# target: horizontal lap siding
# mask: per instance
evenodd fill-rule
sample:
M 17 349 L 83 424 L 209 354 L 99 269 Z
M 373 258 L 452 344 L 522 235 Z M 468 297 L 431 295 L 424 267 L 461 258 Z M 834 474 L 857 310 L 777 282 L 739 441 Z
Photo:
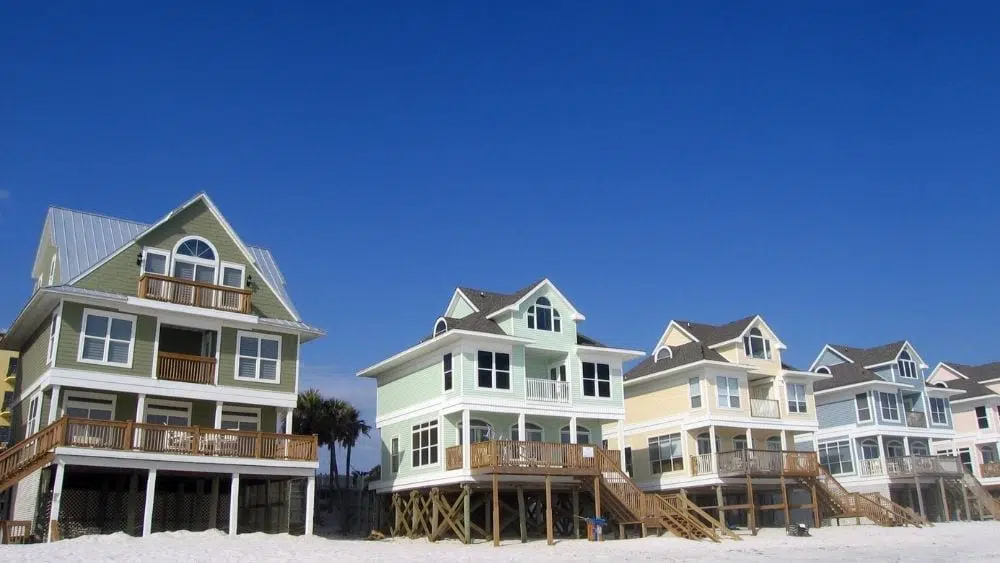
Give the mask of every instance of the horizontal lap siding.
M 235 379 L 236 367 L 237 339 L 237 329 L 227 327 L 223 327 L 220 350 L 219 373 L 219 385 L 278 392 L 294 392 L 296 387 L 296 362 L 298 351 L 298 340 L 295 335 L 282 334 L 264 331 L 252 331 L 255 333 L 281 337 L 281 355 L 280 380 L 278 384 L 255 381 L 240 381 Z
M 56 367 L 123 375 L 151 377 L 153 364 L 153 352 L 157 321 L 155 317 L 140 315 L 136 316 L 135 336 L 132 368 L 91 364 L 77 361 L 80 347 L 80 336 L 83 329 L 83 321 L 84 309 L 115 312 L 111 309 L 68 302 L 64 302 L 60 327 L 59 342 L 56 359 Z
M 377 412 L 381 415 L 441 397 L 443 390 L 443 354 L 427 354 L 413 362 L 407 364 L 390 373 L 380 377 L 377 392 Z M 458 374 L 455 370 L 453 384 L 457 385 Z M 453 358 L 453 371 L 458 367 Z
M 857 422 L 856 403 L 853 396 L 849 399 L 845 399 L 825 404 L 822 404 L 817 407 L 817 417 L 820 428 L 826 428 L 854 424 Z

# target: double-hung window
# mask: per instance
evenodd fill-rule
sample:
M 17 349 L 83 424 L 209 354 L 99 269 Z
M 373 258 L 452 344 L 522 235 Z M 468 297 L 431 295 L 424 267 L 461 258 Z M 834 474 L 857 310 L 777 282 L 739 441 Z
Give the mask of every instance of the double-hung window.
M 818 444 L 818 451 L 819 463 L 825 467 L 830 473 L 835 475 L 853 473 L 854 471 L 849 441 L 843 440 L 841 441 L 827 442 Z
M 787 396 L 788 402 L 788 411 L 791 413 L 807 413 L 807 407 L 805 391 L 805 385 L 798 383 L 786 383 Z
M 260 431 L 260 414 L 259 410 L 247 410 L 223 408 L 221 422 L 221 429 L 244 431 Z
M 417 467 L 438 464 L 438 421 L 435 420 L 412 426 L 412 467 Z
M 732 377 L 719 376 L 716 381 L 717 385 L 718 402 L 718 406 L 724 408 L 740 408 L 741 404 L 740 402 L 739 383 L 738 378 Z
M 53 363 L 55 356 L 59 325 L 59 320 L 60 316 L 58 311 L 52 315 L 49 331 L 48 345 L 46 361 L 47 365 Z
M 582 362 L 582 370 L 583 396 L 608 398 L 611 397 L 611 388 L 610 365 L 601 363 Z
M 85 309 L 78 353 L 78 361 L 97 364 L 130 368 L 132 363 L 136 318 L 135 316 L 90 309 Z
M 932 424 L 943 425 L 948 424 L 946 400 L 942 398 L 930 398 L 929 402 L 930 404 L 931 416 Z
M 855 397 L 857 416 L 859 422 L 867 422 L 872 420 L 872 417 L 868 393 L 858 393 Z
M 988 412 L 986 406 L 975 406 L 975 411 L 977 423 L 979 429 L 987 429 L 990 427 L 988 417 Z
M 683 458 L 679 433 L 653 437 L 648 438 L 648 447 L 650 463 L 650 470 L 652 474 L 656 474 L 681 470 L 683 469 Z
M 68 393 L 65 399 L 64 406 L 64 414 L 69 417 L 96 420 L 113 420 L 113 415 L 115 408 L 115 399 L 114 395 L 109 395 L 85 393 Z
M 880 400 L 881 414 L 882 420 L 893 421 L 900 421 L 898 402 L 896 394 L 892 393 L 880 392 L 879 394 Z
M 448 353 L 443 355 L 443 387 L 445 391 L 451 390 L 453 386 L 453 377 L 452 354 Z
M 400 463 L 401 453 L 399 447 L 399 438 L 394 436 L 391 440 L 390 452 L 391 456 L 390 461 L 390 469 L 392 474 L 398 473 Z
M 511 389 L 510 366 L 510 355 L 506 353 L 485 351 L 478 351 L 477 357 L 478 361 L 477 378 L 477 385 L 481 388 L 492 388 L 506 390 Z
M 25 437 L 30 436 L 39 430 L 40 407 L 40 395 L 36 395 L 29 401 L 29 406 L 26 432 Z
M 689 379 L 689 390 L 690 404 L 691 408 L 700 408 L 702 404 L 700 377 L 694 377 Z
M 280 382 L 280 361 L 281 339 L 276 336 L 255 333 L 239 332 L 238 339 L 236 380 L 240 380 L 276 383 Z

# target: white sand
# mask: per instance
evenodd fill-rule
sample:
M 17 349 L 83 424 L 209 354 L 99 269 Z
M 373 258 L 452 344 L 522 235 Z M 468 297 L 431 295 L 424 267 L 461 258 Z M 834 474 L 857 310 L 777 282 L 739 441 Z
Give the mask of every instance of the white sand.
M 482 542 L 467 547 L 449 539 L 433 545 L 423 539 L 414 540 L 400 539 L 375 542 L 258 534 L 241 535 L 233 538 L 218 532 L 179 532 L 155 534 L 149 538 L 134 538 L 119 534 L 108 536 L 91 536 L 49 544 L 20 546 L 0 546 L 0 562 L 134 561 L 145 563 L 178 563 L 190 561 L 249 563 L 264 561 L 369 561 L 438 563 L 457 561 L 513 561 L 539 563 L 554 561 L 717 561 L 721 559 L 744 561 L 940 561 L 958 562 L 997 560 L 1000 523 L 990 522 L 940 524 L 932 528 L 885 528 L 870 526 L 813 529 L 811 538 L 786 537 L 782 530 L 764 529 L 758 537 L 747 537 L 742 541 L 726 540 L 720 544 L 697 542 L 670 537 L 608 541 L 598 544 L 581 540 L 563 541 L 552 547 L 539 540 L 524 544 L 507 540 L 499 549 Z

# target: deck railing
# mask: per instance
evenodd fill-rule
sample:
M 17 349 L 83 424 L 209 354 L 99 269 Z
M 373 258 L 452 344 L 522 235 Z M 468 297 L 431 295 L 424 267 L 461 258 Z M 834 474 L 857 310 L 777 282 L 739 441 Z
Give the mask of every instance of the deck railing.
M 906 412 L 906 423 L 908 427 L 927 428 L 926 418 L 926 414 L 922 412 L 909 411 L 911 412 Z
M 692 456 L 691 464 L 692 476 L 711 474 L 715 473 L 715 469 L 714 465 L 715 457 L 713 454 L 709 453 Z
M 138 284 L 138 296 L 143 298 L 190 306 L 242 313 L 249 313 L 251 309 L 251 290 L 217 285 L 156 274 L 146 273 L 140 276 Z
M 445 452 L 446 466 L 446 470 L 452 470 L 461 469 L 463 465 L 463 458 L 462 445 L 454 446 L 446 448 Z
M 530 400 L 535 400 L 557 402 L 564 403 L 569 402 L 569 383 L 562 381 L 554 381 L 546 379 L 527 378 L 526 381 L 526 398 Z
M 881 459 L 876 458 L 874 459 L 863 459 L 858 461 L 858 471 L 860 476 L 881 476 L 886 474 Z
M 1000 477 L 1000 462 L 987 462 L 980 465 L 981 473 L 983 478 L 996 478 Z
M 750 398 L 751 416 L 763 418 L 780 418 L 780 405 L 778 400 L 762 399 Z
M 958 458 L 945 456 L 911 455 L 912 456 L 892 457 L 886 459 L 886 468 L 889 476 L 940 475 L 960 475 L 965 471 Z
M 212 357 L 206 357 L 167 352 L 158 352 L 157 363 L 157 378 L 163 380 L 202 384 L 213 384 L 215 377 L 216 359 Z
M 716 462 L 717 471 L 720 476 L 782 476 L 815 476 L 818 472 L 818 460 L 814 452 L 807 452 L 772 450 L 738 450 L 719 453 Z

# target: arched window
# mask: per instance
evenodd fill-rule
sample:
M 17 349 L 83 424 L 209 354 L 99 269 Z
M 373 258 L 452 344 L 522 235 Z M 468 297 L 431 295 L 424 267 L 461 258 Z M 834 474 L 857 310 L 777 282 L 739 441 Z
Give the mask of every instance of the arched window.
M 896 440 L 891 440 L 886 443 L 887 455 L 888 458 L 894 458 L 905 457 L 905 450 L 902 441 Z
M 748 449 L 748 445 L 746 436 L 741 434 L 734 437 L 733 440 L 733 446 L 735 451 L 744 451 Z
M 981 454 L 983 463 L 994 463 L 998 460 L 996 447 L 992 445 L 984 445 L 981 449 Z
M 435 337 L 447 331 L 448 329 L 446 320 L 442 318 L 437 321 L 434 328 L 434 335 Z
M 900 353 L 898 362 L 897 363 L 901 377 L 910 378 L 917 378 L 917 372 L 916 365 L 907 351 L 904 350 Z
M 180 241 L 173 251 L 173 276 L 177 278 L 212 284 L 216 284 L 217 262 L 217 254 L 211 244 L 202 238 L 194 237 L 188 237 Z
M 577 444 L 591 444 L 591 434 L 589 429 L 580 425 L 577 425 Z M 570 436 L 570 427 L 567 425 L 560 429 L 560 437 L 561 443 L 566 444 L 571 443 Z
M 817 373 L 832 375 L 831 370 L 826 366 L 820 366 L 814 371 Z
M 771 355 L 770 341 L 764 338 L 759 328 L 755 327 L 749 331 L 748 335 L 744 337 L 744 346 L 747 357 L 758 359 L 770 359 Z
M 766 449 L 770 451 L 782 451 L 781 440 L 779 436 L 772 436 L 766 439 Z
M 214 251 L 207 241 L 199 238 L 189 238 L 182 241 L 178 246 L 176 253 L 179 255 L 193 257 L 211 261 L 215 261 L 216 256 Z
M 470 422 L 470 439 L 471 443 L 481 442 L 490 440 L 494 433 L 493 428 L 490 424 L 482 420 L 472 419 Z M 462 444 L 464 435 L 462 423 L 459 423 L 458 430 L 459 440 L 459 444 Z
M 527 317 L 528 328 L 548 331 L 561 332 L 561 318 L 559 312 L 553 308 L 549 299 L 545 297 L 539 297 L 532 306 L 528 308 Z
M 876 439 L 866 439 L 861 442 L 862 452 L 862 458 L 866 460 L 880 459 L 880 453 Z
M 672 350 L 667 346 L 661 346 L 656 352 L 654 358 L 654 362 L 658 362 L 662 359 L 672 359 Z
M 697 436 L 697 446 L 699 455 L 710 454 L 711 452 L 711 441 L 710 434 L 706 432 L 707 433 L 702 433 Z M 721 452 L 721 447 L 719 436 L 716 436 L 716 452 Z
M 926 443 L 921 441 L 913 441 L 910 446 L 911 454 L 917 456 L 925 456 L 929 455 L 928 447 Z
M 525 427 L 526 441 L 539 442 L 543 442 L 543 430 L 541 426 L 530 422 L 526 422 Z M 517 441 L 520 439 L 518 425 L 516 424 L 511 426 L 510 431 L 511 439 Z

